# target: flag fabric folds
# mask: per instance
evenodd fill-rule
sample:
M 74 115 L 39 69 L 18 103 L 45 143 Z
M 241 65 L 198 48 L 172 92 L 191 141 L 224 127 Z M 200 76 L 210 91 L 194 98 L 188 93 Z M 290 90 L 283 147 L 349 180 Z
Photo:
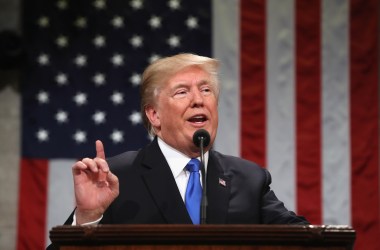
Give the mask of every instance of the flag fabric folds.
M 151 140 L 143 127 L 139 103 L 139 86 L 142 70 L 151 62 L 163 56 L 184 52 L 191 52 L 220 59 L 221 96 L 219 102 L 219 131 L 214 147 L 223 153 L 241 156 L 269 169 L 273 178 L 272 188 L 289 209 L 303 215 L 314 224 L 351 225 L 357 232 L 356 249 L 380 249 L 377 238 L 380 234 L 379 213 L 379 111 L 380 3 L 376 0 L 213 0 L 157 0 L 153 1 L 141 0 L 91 0 L 69 1 L 23 0 L 23 26 L 27 55 L 22 77 L 22 152 L 20 164 L 20 186 L 17 249 L 42 249 L 49 243 L 48 232 L 53 226 L 62 224 L 74 207 L 71 167 L 77 159 L 95 156 L 95 140 L 101 139 L 105 146 L 106 156 L 140 148 Z
M 271 171 L 273 182 L 272 187 L 279 198 L 292 210 L 307 217 L 314 224 L 336 224 L 351 225 L 357 232 L 356 249 L 380 249 L 377 238 L 380 233 L 379 216 L 379 34 L 379 1 L 342 0 L 287 0 L 281 1 L 241 0 L 237 8 L 228 1 L 224 1 L 227 7 L 214 1 L 214 37 L 219 38 L 213 41 L 214 56 L 222 60 L 222 97 L 220 103 L 220 119 L 219 136 L 216 147 L 223 152 L 229 152 L 257 162 Z M 234 25 L 239 27 L 239 33 L 232 29 L 232 38 L 225 29 Z M 230 20 L 233 25 L 224 23 L 225 19 Z

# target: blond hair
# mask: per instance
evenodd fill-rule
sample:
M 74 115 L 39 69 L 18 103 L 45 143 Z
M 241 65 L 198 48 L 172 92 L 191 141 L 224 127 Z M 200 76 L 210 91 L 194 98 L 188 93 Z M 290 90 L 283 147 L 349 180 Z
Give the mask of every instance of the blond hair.
M 141 111 L 143 118 L 144 125 L 147 129 L 150 135 L 154 136 L 155 132 L 145 112 L 145 108 L 149 105 L 154 105 L 157 96 L 161 87 L 165 85 L 170 77 L 187 67 L 196 66 L 200 68 L 210 75 L 212 84 L 214 85 L 217 99 L 219 95 L 219 86 L 217 74 L 218 66 L 218 61 L 215 59 L 188 53 L 184 53 L 159 59 L 155 61 L 147 67 L 142 76 L 142 81 L 140 90 L 141 102 Z

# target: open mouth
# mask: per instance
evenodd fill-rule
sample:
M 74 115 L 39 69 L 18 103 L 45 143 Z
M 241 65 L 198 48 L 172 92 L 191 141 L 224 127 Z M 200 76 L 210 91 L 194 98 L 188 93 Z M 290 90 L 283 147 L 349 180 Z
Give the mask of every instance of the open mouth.
M 202 123 L 206 121 L 207 121 L 207 117 L 204 115 L 197 115 L 195 116 L 194 116 L 187 120 L 190 122 L 193 123 Z

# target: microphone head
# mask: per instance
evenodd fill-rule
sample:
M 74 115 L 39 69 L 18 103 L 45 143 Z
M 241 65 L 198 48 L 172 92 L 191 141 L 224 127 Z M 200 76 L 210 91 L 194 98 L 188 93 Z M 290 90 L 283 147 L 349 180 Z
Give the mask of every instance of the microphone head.
M 209 145 L 210 141 L 210 134 L 204 129 L 200 129 L 196 131 L 193 136 L 193 140 L 194 144 L 198 147 L 200 147 L 201 141 L 203 137 L 203 147 L 207 147 Z

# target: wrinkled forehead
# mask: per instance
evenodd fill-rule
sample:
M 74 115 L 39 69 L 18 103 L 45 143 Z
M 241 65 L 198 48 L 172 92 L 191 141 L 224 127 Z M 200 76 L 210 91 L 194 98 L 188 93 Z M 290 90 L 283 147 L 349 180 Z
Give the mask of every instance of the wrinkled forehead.
M 195 66 L 191 66 L 193 67 L 187 67 L 176 73 L 171 76 L 166 82 L 166 86 L 172 87 L 176 85 L 193 84 L 197 85 L 202 84 L 211 84 L 211 75 L 203 69 L 201 67 Z
M 164 79 L 157 84 L 154 93 L 156 97 L 162 90 L 167 89 L 175 88 L 175 85 L 189 84 L 189 79 L 185 79 L 188 77 L 187 73 L 193 71 L 195 77 L 200 76 L 199 79 L 196 79 L 196 84 L 200 85 L 209 84 L 214 91 L 215 95 L 218 96 L 219 92 L 219 87 L 217 77 L 205 69 L 200 65 L 191 65 L 182 68 L 174 72 L 169 73 Z M 183 76 L 185 78 L 180 78 Z

